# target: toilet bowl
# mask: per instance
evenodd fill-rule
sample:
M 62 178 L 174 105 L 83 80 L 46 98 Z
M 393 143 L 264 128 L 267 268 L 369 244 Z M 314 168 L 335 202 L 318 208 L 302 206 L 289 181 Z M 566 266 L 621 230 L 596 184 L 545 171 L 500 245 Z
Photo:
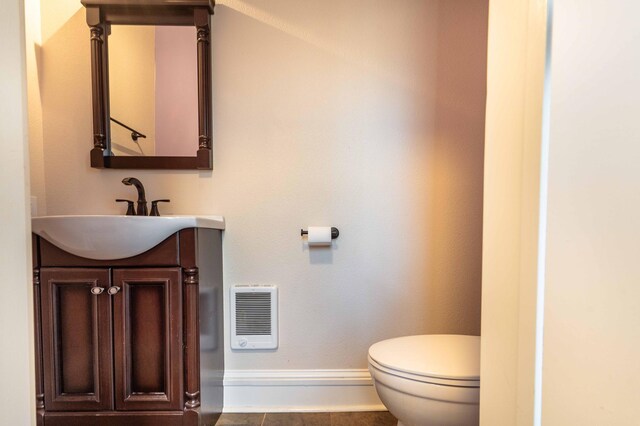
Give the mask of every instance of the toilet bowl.
M 398 426 L 477 426 L 479 422 L 479 389 L 480 336 L 448 335 L 420 335 L 395 338 L 379 342 L 371 346 L 368 354 L 369 370 L 373 379 L 375 388 L 382 402 L 399 421 Z

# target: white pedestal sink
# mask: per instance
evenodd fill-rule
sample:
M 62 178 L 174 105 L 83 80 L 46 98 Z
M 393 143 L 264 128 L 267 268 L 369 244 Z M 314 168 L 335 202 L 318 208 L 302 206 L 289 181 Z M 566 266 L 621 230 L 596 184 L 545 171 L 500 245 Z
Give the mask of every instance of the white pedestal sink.
M 32 222 L 32 232 L 47 240 L 65 251 L 84 258 L 104 260 L 126 258 L 138 255 L 152 248 L 177 231 L 188 228 L 206 228 L 223 230 L 225 226 L 224 218 L 220 216 L 163 216 L 159 217 L 100 215 L 70 215 L 66 216 L 53 216 L 33 217 Z

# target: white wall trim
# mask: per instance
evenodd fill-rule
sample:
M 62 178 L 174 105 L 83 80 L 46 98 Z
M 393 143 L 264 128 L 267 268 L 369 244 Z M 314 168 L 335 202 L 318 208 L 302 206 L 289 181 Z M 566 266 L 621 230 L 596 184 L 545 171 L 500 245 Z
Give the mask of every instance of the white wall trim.
M 385 409 L 376 394 L 370 374 L 367 369 L 348 369 L 328 370 L 226 370 L 224 377 L 224 412 L 294 412 L 317 411 L 377 411 Z
M 546 10 L 547 18 L 545 60 L 545 71 L 542 122 L 540 168 L 539 230 L 538 242 L 537 289 L 536 303 L 535 350 L 534 391 L 533 412 L 533 426 L 542 426 L 542 394 L 544 326 L 546 274 L 548 205 L 550 128 L 551 88 L 551 66 L 553 15 L 553 0 L 548 0 Z

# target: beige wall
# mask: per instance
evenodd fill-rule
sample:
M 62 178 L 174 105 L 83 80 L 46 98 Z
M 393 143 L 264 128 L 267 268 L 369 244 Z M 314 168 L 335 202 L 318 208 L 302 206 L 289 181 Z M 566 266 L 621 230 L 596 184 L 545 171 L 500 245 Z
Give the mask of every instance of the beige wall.
M 588 2 L 570 0 L 554 3 L 549 181 L 548 261 L 545 306 L 542 421 L 544 425 L 636 425 L 640 416 L 640 249 L 640 123 L 637 103 L 640 96 L 640 53 L 638 49 L 640 5 L 636 2 L 593 0 Z
M 480 274 L 485 85 L 486 1 L 398 1 L 390 8 L 388 1 L 372 0 L 314 2 L 225 0 L 218 3 L 213 21 L 214 165 L 213 172 L 175 172 L 96 170 L 89 167 L 91 120 L 89 44 L 83 10 L 60 6 L 67 19 L 52 15 L 42 27 L 58 26 L 43 44 L 42 94 L 47 213 L 55 214 L 123 212 L 112 200 L 135 196 L 132 190 L 119 183 L 124 176 L 137 175 L 146 185 L 149 198 L 172 198 L 166 213 L 223 214 L 228 221 L 224 239 L 224 285 L 273 284 L 280 286 L 280 349 L 271 353 L 227 353 L 227 369 L 365 368 L 367 347 L 373 342 L 393 336 L 427 332 L 479 334 Z M 299 229 L 308 225 L 335 225 L 342 231 L 332 250 L 308 250 L 299 236 Z
M 640 339 L 640 270 L 638 263 L 640 192 L 638 167 L 640 126 L 635 105 L 640 94 L 636 80 L 640 72 L 640 59 L 636 46 L 640 31 L 635 23 L 640 7 L 630 2 L 574 1 L 554 2 L 550 65 L 544 102 L 550 108 L 540 117 L 540 52 L 543 38 L 534 37 L 543 27 L 542 2 L 491 2 L 490 18 L 484 242 L 481 411 L 483 425 L 533 424 L 558 425 L 637 425 L 640 409 L 638 403 Z M 523 121 L 499 119 L 501 111 L 514 111 Z M 499 57 L 521 59 L 510 63 L 511 69 L 501 65 Z M 509 89 L 509 76 L 518 83 Z M 540 274 L 536 276 L 534 262 L 538 262 Z M 539 231 L 537 246 L 534 241 L 535 229 Z
M 46 214 L 46 189 L 44 171 L 44 156 L 41 89 L 39 77 L 42 72 L 42 49 L 41 0 L 24 0 L 25 14 L 25 40 L 26 48 L 25 53 L 28 73 L 27 74 L 28 118 L 29 147 L 31 194 L 36 200 L 34 207 L 37 214 L 42 215 Z
M 3 424 L 24 426 L 35 423 L 35 390 L 34 385 L 32 299 L 30 241 L 30 217 L 28 208 L 29 180 L 27 133 L 27 108 L 24 21 L 22 0 L 8 0 L 3 2 L 0 17 L 0 58 L 0 152 L 0 219 L 1 223 L 0 242 L 0 281 L 2 285 L 2 294 L 0 298 L 0 335 L 3 341 L 0 353 L 0 375 L 3 383 L 0 387 L 0 410 Z
M 542 156 L 543 88 L 545 71 L 547 0 L 491 0 L 489 14 L 488 85 L 487 103 L 485 165 L 482 305 L 481 392 L 481 424 L 489 426 L 531 425 L 534 420 L 534 407 L 537 303 L 539 248 L 539 238 L 544 229 L 540 214 L 540 195 L 544 188 L 540 185 L 544 160 Z

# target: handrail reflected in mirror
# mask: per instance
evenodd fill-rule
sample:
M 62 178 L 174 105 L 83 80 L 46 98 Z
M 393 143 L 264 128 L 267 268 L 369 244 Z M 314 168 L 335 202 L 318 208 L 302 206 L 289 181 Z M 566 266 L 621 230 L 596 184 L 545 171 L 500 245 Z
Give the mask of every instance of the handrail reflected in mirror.
M 110 121 L 111 121 L 128 130 L 131 131 L 131 139 L 136 142 L 138 138 L 146 138 L 147 136 L 134 129 L 119 121 L 112 117 L 110 117 Z
M 214 5 L 214 0 L 80 0 L 86 9 L 86 17 L 91 36 L 93 119 L 93 148 L 90 154 L 91 166 L 95 168 L 139 169 L 191 169 L 212 170 L 212 107 L 210 29 Z M 197 77 L 194 82 L 197 94 L 197 117 L 193 117 L 193 126 L 198 131 L 181 131 L 167 136 L 160 125 L 151 127 L 151 140 L 148 132 L 142 134 L 110 116 L 113 104 L 110 96 L 109 41 L 114 26 L 194 26 L 193 44 L 196 52 L 196 69 Z M 160 156 L 156 152 L 168 152 L 164 149 L 156 151 L 154 144 L 151 149 L 143 150 L 138 138 L 146 138 L 145 144 L 156 143 L 156 130 L 169 139 L 169 145 L 184 141 L 193 147 L 193 155 L 181 155 Z M 131 137 L 138 147 L 140 154 L 121 146 L 123 139 L 120 135 L 120 145 L 114 140 L 110 125 L 112 121 L 132 132 Z M 147 123 L 126 115 L 125 122 Z M 154 154 L 150 156 L 141 155 L 143 151 Z M 159 123 L 164 123 L 163 119 L 155 119 Z M 115 111 L 118 118 L 122 113 Z M 175 120 L 180 123 L 186 120 Z M 195 108 L 192 115 L 196 115 Z

